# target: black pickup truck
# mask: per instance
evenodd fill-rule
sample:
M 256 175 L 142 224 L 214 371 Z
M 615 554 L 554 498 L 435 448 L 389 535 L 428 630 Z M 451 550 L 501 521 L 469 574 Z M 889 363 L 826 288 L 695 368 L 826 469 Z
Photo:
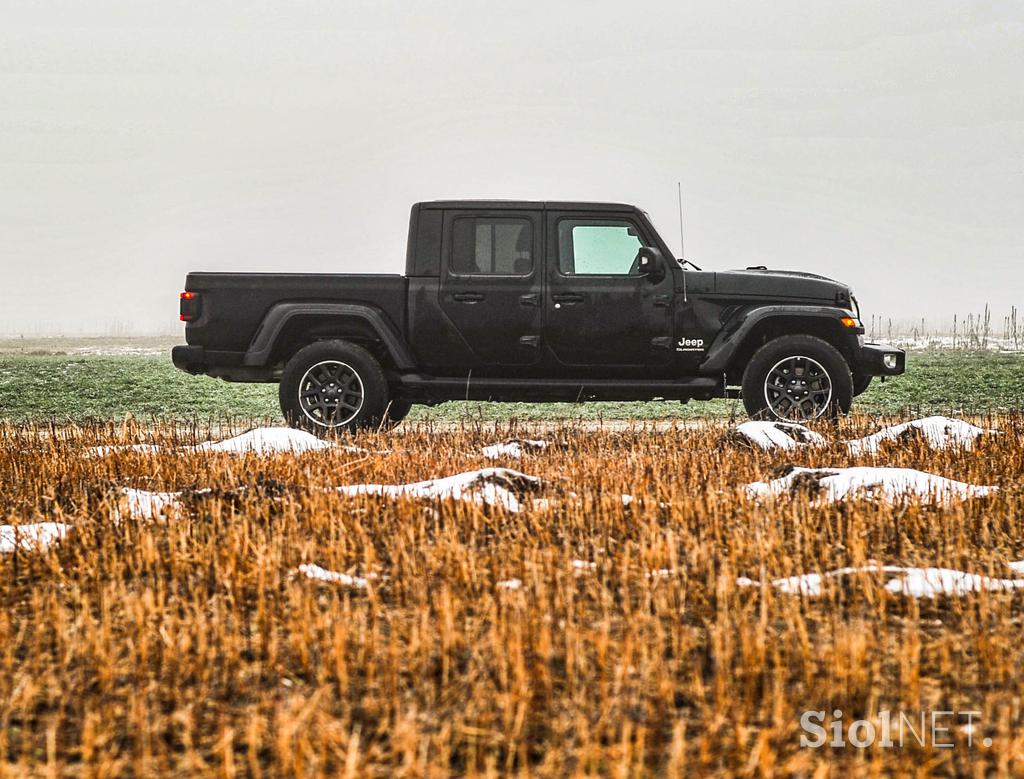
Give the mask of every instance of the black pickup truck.
M 414 204 L 411 213 L 405 275 L 190 272 L 179 303 L 187 344 L 173 348 L 173 363 L 184 371 L 244 382 L 278 382 L 281 408 L 289 423 L 319 432 L 374 427 L 399 421 L 413 405 L 460 399 L 505 401 L 680 400 L 741 397 L 751 417 L 805 420 L 846 412 L 875 376 L 902 374 L 906 357 L 900 348 L 865 343 L 857 302 L 846 285 L 814 274 L 756 268 L 722 272 L 704 271 L 675 259 L 643 210 L 626 204 L 571 202 L 441 201 Z

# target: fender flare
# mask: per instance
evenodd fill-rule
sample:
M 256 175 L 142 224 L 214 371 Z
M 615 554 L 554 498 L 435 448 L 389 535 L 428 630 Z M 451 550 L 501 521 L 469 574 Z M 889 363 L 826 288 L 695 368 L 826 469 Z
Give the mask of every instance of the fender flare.
M 308 316 L 357 318 L 366 322 L 381 340 L 399 370 L 404 371 L 416 370 L 416 362 L 403 339 L 383 312 L 373 306 L 345 303 L 301 303 L 280 303 L 271 307 L 263 319 L 243 359 L 244 366 L 266 366 L 281 333 L 289 321 L 298 316 Z
M 826 320 L 835 322 L 842 317 L 851 315 L 849 311 L 838 307 L 829 306 L 768 305 L 745 310 L 732 320 L 733 327 L 728 326 L 722 329 L 709 348 L 706 357 L 697 370 L 703 374 L 720 374 L 726 371 L 734 355 L 755 327 L 769 319 L 788 316 Z

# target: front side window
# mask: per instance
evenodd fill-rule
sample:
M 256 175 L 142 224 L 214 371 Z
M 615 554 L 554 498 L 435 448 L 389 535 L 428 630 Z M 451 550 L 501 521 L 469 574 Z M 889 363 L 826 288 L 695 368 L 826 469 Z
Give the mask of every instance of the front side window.
M 620 220 L 582 220 L 566 219 L 558 223 L 559 269 L 564 275 L 628 275 L 636 272 L 636 262 L 639 250 L 643 244 L 633 223 Z
M 450 268 L 453 273 L 463 275 L 529 275 L 533 269 L 533 234 L 531 222 L 525 219 L 478 217 L 461 217 L 454 220 Z

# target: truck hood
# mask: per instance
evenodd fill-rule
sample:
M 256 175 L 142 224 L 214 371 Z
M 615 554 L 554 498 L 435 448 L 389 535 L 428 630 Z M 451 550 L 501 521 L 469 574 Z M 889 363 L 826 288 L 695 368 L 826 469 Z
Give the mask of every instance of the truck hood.
M 834 305 L 849 305 L 851 293 L 850 289 L 846 284 L 815 274 L 796 271 L 757 269 L 746 269 L 720 272 L 716 273 L 715 290 L 716 294 L 721 294 L 784 300 L 788 298 L 822 301 Z

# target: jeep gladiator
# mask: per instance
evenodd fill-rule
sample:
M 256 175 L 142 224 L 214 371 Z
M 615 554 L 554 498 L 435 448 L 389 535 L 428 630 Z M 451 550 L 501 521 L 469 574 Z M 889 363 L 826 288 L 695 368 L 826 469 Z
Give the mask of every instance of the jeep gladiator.
M 467 399 L 501 401 L 680 400 L 741 397 L 751 418 L 807 420 L 846 412 L 873 377 L 903 374 L 906 354 L 898 348 L 865 342 L 858 304 L 847 285 L 815 274 L 759 268 L 708 272 L 676 260 L 644 211 L 626 204 L 569 202 L 437 201 L 412 206 L 404 274 L 189 273 L 179 301 L 187 345 L 173 347 L 172 362 L 184 371 L 240 382 L 279 382 L 280 407 L 290 423 L 321 433 L 381 426 L 401 420 L 413 405 Z

